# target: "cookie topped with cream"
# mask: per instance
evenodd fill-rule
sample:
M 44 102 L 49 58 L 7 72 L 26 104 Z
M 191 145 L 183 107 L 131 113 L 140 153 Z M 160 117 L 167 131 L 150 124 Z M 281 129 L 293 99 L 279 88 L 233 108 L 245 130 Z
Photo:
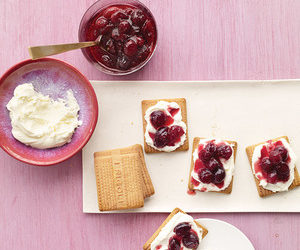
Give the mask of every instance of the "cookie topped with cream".
M 214 191 L 217 192 L 223 192 L 230 193 L 231 189 L 234 172 L 235 158 L 235 153 L 237 146 L 237 142 L 218 139 L 207 139 L 197 137 L 194 139 L 193 152 L 190 173 L 189 190 L 198 190 L 204 192 Z
M 156 152 L 171 152 L 177 150 L 187 150 L 188 148 L 187 134 L 186 113 L 185 99 L 181 98 L 180 99 L 158 100 L 151 100 L 142 102 L 144 125 L 145 150 L 147 153 Z

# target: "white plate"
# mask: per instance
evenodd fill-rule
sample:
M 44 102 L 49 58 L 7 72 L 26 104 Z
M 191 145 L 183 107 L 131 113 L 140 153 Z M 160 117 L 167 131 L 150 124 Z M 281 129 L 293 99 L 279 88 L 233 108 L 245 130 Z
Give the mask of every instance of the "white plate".
M 131 211 L 117 211 L 121 212 L 170 212 L 177 206 L 187 212 L 300 212 L 300 187 L 290 191 L 264 198 L 259 198 L 245 151 L 246 146 L 283 135 L 288 135 L 295 153 L 300 157 L 300 80 L 282 80 L 280 81 L 225 81 L 203 82 L 92 82 L 99 102 L 99 117 L 97 126 L 93 135 L 83 151 L 83 212 L 98 213 L 96 186 L 94 171 L 93 152 L 122 147 L 138 143 L 143 144 L 143 131 L 142 126 L 141 103 L 142 99 L 177 98 L 184 97 L 187 101 L 187 109 L 190 150 L 185 152 L 162 153 L 145 155 L 146 163 L 156 191 L 155 195 L 145 201 L 145 207 Z M 238 147 L 235 174 L 232 193 L 229 195 L 216 193 L 199 193 L 193 196 L 187 194 L 187 187 L 192 149 L 192 141 L 195 136 L 206 137 L 215 137 L 238 141 Z
M 207 228 L 210 231 L 201 243 L 201 246 L 199 250 L 253 250 L 255 249 L 249 239 L 239 229 L 232 225 L 223 221 L 212 219 L 202 218 L 197 220 L 198 222 Z

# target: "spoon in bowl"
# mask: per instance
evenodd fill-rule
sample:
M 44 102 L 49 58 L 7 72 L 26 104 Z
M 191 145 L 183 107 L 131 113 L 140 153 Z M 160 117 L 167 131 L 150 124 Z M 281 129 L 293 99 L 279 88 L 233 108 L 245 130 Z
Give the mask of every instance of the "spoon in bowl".
M 95 41 L 83 42 L 75 43 L 63 44 L 51 45 L 28 47 L 29 53 L 30 55 L 33 60 L 49 56 L 58 54 L 77 49 L 85 48 L 90 47 L 97 45 L 99 45 L 102 37 L 102 35 L 100 35 Z

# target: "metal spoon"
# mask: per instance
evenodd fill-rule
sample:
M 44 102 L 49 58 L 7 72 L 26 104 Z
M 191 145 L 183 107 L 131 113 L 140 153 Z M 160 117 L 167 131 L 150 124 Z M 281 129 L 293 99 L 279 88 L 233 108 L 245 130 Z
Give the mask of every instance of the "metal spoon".
M 40 46 L 30 47 L 28 48 L 29 52 L 30 55 L 33 60 L 36 59 L 42 58 L 47 56 L 54 55 L 66 52 L 72 50 L 89 47 L 97 45 L 100 43 L 102 36 L 101 34 L 95 41 L 84 42 L 65 44 L 50 45 Z

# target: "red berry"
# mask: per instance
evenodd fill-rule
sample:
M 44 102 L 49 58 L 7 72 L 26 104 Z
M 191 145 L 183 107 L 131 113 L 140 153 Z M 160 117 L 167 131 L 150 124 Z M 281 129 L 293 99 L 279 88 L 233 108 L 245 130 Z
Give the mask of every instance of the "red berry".
M 108 20 L 104 17 L 102 16 L 98 18 L 95 23 L 96 27 L 101 29 L 105 27 L 108 23 Z
M 268 157 L 264 157 L 263 159 L 262 157 L 261 163 L 261 167 L 264 172 L 268 173 L 272 171 L 273 169 L 272 163 L 271 162 L 269 158 Z
M 169 141 L 168 140 L 168 127 L 163 127 L 159 129 L 158 129 L 155 134 L 154 142 L 154 146 L 158 148 L 162 148 L 166 146 L 167 145 Z
M 122 18 L 123 19 L 127 19 L 128 17 L 125 12 L 121 11 L 118 11 L 114 13 L 111 16 L 111 22 L 114 24 L 116 24 L 120 22 Z
M 138 26 L 141 27 L 144 23 L 146 19 L 146 18 L 142 11 L 140 10 L 134 10 L 131 15 L 131 19 L 133 24 Z
M 204 149 L 210 153 L 211 153 L 212 157 L 216 152 L 216 146 L 213 142 L 209 142 L 205 147 Z
M 211 153 L 204 149 L 202 149 L 199 153 L 199 159 L 204 163 L 208 163 L 209 161 L 212 157 Z
M 144 25 L 142 29 L 143 34 L 147 41 L 150 42 L 152 41 L 154 36 L 155 30 L 153 24 L 150 20 L 147 20 Z
M 189 223 L 185 222 L 181 223 L 179 223 L 174 229 L 175 234 L 179 236 L 181 236 L 188 235 L 190 231 L 191 227 L 191 225 Z
M 227 160 L 231 157 L 232 153 L 232 149 L 229 145 L 223 144 L 222 144 L 218 146 L 217 149 L 217 155 L 221 158 L 225 158 L 223 159 Z
M 268 172 L 267 182 L 274 184 L 277 182 L 277 174 L 276 170 L 271 171 L 269 174 Z
M 123 70 L 125 70 L 129 68 L 130 66 L 130 61 L 126 55 L 120 55 L 119 57 L 118 55 L 116 66 L 117 64 L 117 67 Z
M 127 15 L 131 15 L 133 11 L 133 9 L 129 8 L 128 7 L 125 11 L 125 12 Z
M 142 37 L 138 36 L 136 36 L 136 42 L 139 47 L 143 46 L 144 44 L 144 39 Z
M 164 112 L 160 110 L 156 110 L 158 111 L 153 111 L 150 115 L 150 121 L 154 128 L 157 129 L 160 127 L 164 126 L 167 118 L 165 112 Z
M 281 163 L 277 168 L 277 175 L 279 180 L 282 181 L 288 181 L 290 175 L 290 171 L 289 166 L 285 163 Z
M 274 149 L 277 151 L 281 154 L 282 160 L 282 161 L 286 161 L 288 157 L 288 153 L 287 149 L 283 146 L 278 146 Z
M 204 183 L 208 184 L 212 182 L 213 180 L 213 174 L 209 169 L 205 168 L 203 169 L 201 169 L 199 173 L 199 180 Z
M 128 39 L 130 36 L 126 34 L 121 34 L 120 37 L 121 42 L 123 42 L 124 43 L 127 39 L 128 41 Z
M 148 47 L 145 45 L 144 44 L 138 52 L 137 57 L 140 62 L 144 61 L 148 56 L 150 53 L 150 51 L 149 47 Z
M 124 46 L 124 53 L 128 56 L 134 56 L 137 52 L 137 48 L 138 50 L 137 44 L 131 39 L 127 41 Z
M 190 249 L 194 249 L 198 248 L 199 244 L 199 239 L 197 235 L 195 233 L 191 232 L 190 234 L 186 235 L 182 238 L 182 242 L 185 247 Z
M 114 26 L 112 24 L 108 24 L 101 29 L 100 30 L 100 34 L 105 35 L 105 34 L 109 34 L 112 30 Z
M 129 22 L 127 21 L 122 21 L 118 26 L 119 32 L 123 34 L 123 33 L 127 33 L 126 34 L 130 32 L 131 28 L 131 26 Z
M 199 152 L 199 157 L 204 163 L 208 163 L 209 161 L 214 155 L 216 151 L 216 146 L 213 142 L 209 142 L 204 148 L 204 149 Z
M 222 183 L 220 182 L 224 181 L 226 173 L 225 175 L 225 171 L 223 167 L 219 167 L 221 168 L 218 168 L 214 175 L 214 183 L 217 184 Z
M 269 158 L 271 163 L 275 165 L 279 164 L 282 160 L 282 157 L 280 152 L 274 149 L 275 150 L 272 150 L 269 154 Z
M 171 239 L 170 237 L 168 248 L 168 250 L 180 250 L 180 242 L 176 237 L 172 237 Z
M 120 10 L 118 7 L 109 7 L 111 8 L 107 8 L 103 13 L 103 15 L 105 18 L 109 18 L 113 15 L 112 14 Z
M 182 127 L 181 126 L 173 125 L 175 126 L 171 126 L 168 133 L 169 133 L 169 144 L 173 144 L 179 141 L 180 141 L 180 137 L 184 134 L 184 131 Z
M 215 158 L 211 158 L 208 163 L 207 166 L 207 167 L 210 171 L 214 173 L 218 168 L 222 167 L 220 163 L 221 162 L 218 162 Z

